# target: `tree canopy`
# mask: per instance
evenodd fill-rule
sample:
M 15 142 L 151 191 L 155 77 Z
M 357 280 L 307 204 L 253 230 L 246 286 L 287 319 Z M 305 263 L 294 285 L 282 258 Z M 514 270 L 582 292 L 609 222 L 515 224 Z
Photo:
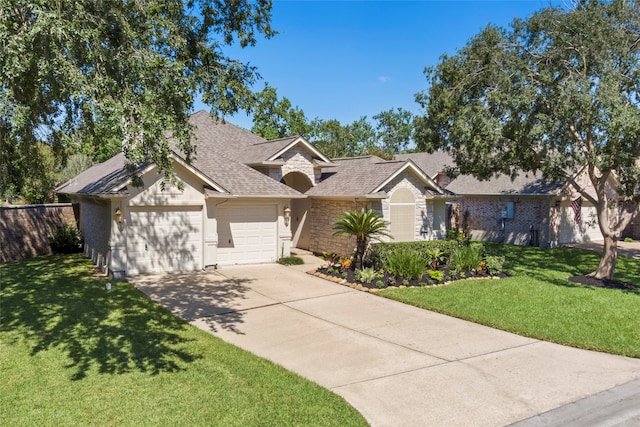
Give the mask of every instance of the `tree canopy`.
M 461 173 L 472 174 L 481 179 L 486 179 L 497 173 L 514 176 L 521 172 L 539 171 L 549 180 L 571 179 L 584 167 L 596 193 L 590 192 L 573 181 L 576 190 L 596 207 L 600 229 L 605 239 L 605 251 L 595 277 L 612 279 L 617 254 L 616 242 L 638 208 L 640 173 L 637 161 L 640 151 L 640 11 L 635 1 L 623 0 L 606 1 L 589 0 L 579 2 L 574 9 L 547 7 L 525 20 L 515 20 L 508 29 L 488 25 L 453 56 L 443 55 L 438 65 L 425 70 L 431 87 L 415 96 L 427 113 L 416 120 L 416 141 L 419 148 L 426 150 L 447 149 L 453 156 Z M 619 198 L 610 200 L 606 187 L 613 179 Z M 616 209 L 611 209 L 611 202 L 616 203 Z
M 212 114 L 222 116 L 251 108 L 255 99 L 250 87 L 258 76 L 254 68 L 226 56 L 222 48 L 234 44 L 253 45 L 259 33 L 268 38 L 274 34 L 270 26 L 271 0 L 103 0 L 30 0 L 26 1 L 0 0 L 0 153 L 4 164 L 0 181 L 0 193 L 24 179 L 11 171 L 31 171 L 37 165 L 38 141 L 62 149 L 79 141 L 90 146 L 96 157 L 107 157 L 122 149 L 132 166 L 151 159 L 171 179 L 169 136 L 188 159 L 192 152 L 190 141 L 191 131 L 187 122 L 197 95 L 210 107 Z
M 401 108 L 381 112 L 373 117 L 373 124 L 365 115 L 349 124 L 342 124 L 338 119 L 322 119 L 317 117 L 309 121 L 300 107 L 293 107 L 291 101 L 285 97 L 279 98 L 276 89 L 267 84 L 262 92 L 257 93 L 257 103 L 253 112 L 253 125 L 251 131 L 267 139 L 274 139 L 297 135 L 304 137 L 326 155 L 333 158 L 348 157 L 371 154 L 386 158 L 392 158 L 394 154 L 406 151 L 413 142 L 413 114 Z

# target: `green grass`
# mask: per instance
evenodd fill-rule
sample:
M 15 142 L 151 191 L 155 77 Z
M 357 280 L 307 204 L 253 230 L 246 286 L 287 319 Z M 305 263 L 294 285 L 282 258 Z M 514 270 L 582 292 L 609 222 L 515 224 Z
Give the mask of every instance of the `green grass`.
M 567 277 L 589 273 L 597 267 L 600 255 L 593 252 L 568 248 L 550 249 L 505 245 L 495 245 L 490 248 L 505 255 L 505 268 L 512 273 L 512 277 L 496 280 L 471 280 L 454 283 L 447 286 L 383 290 L 380 295 L 406 303 L 530 337 L 572 346 L 640 358 L 640 289 L 634 291 L 585 287 L 568 281 Z M 616 279 L 640 285 L 640 260 L 619 257 L 616 271 Z
M 76 255 L 43 257 L 0 265 L 0 425 L 38 426 L 43 425 L 130 426 L 159 425 L 212 426 L 367 425 L 362 416 L 337 395 L 278 366 L 229 344 L 182 321 L 154 303 L 128 283 L 119 282 L 109 291 L 105 290 L 106 279 L 91 276 L 93 268 L 88 260 Z

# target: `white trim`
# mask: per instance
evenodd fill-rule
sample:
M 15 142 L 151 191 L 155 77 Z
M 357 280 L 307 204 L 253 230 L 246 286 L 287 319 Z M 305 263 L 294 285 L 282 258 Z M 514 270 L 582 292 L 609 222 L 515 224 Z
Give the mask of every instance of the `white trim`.
M 218 184 L 196 168 L 189 164 L 179 156 L 174 153 L 168 155 L 171 159 L 179 164 L 205 183 L 217 191 L 222 192 L 220 193 L 231 194 L 225 188 Z M 152 170 L 158 166 L 154 163 L 150 163 L 143 168 L 139 172 L 140 175 L 144 175 Z M 131 183 L 131 179 L 127 179 L 124 183 L 114 189 L 114 191 L 120 191 Z
M 406 170 L 411 169 L 416 176 L 422 180 L 422 181 L 440 194 L 444 194 L 443 190 L 427 175 L 420 169 L 411 160 L 407 160 L 404 165 L 374 189 L 371 193 L 376 193 L 382 190 L 382 188 L 388 184 L 394 179 Z
M 300 136 L 299 137 L 282 149 L 275 154 L 273 156 L 269 157 L 267 161 L 271 161 L 275 160 L 283 155 L 287 151 L 291 149 L 296 145 L 300 144 L 304 146 L 307 150 L 312 152 L 315 155 L 320 158 L 324 161 L 331 164 L 331 160 L 325 156 L 308 142 L 304 138 Z

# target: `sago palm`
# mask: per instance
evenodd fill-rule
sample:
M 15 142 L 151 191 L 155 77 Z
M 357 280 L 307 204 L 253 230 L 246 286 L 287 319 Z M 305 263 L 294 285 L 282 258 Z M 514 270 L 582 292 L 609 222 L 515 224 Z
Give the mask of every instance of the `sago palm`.
M 370 240 L 378 238 L 382 236 L 390 236 L 387 229 L 388 222 L 382 219 L 381 215 L 375 211 L 371 210 L 365 210 L 364 208 L 360 211 L 349 211 L 344 213 L 338 218 L 334 224 L 334 235 L 347 234 L 357 237 L 356 238 L 355 268 L 358 269 L 362 268 L 362 264 L 365 251 Z

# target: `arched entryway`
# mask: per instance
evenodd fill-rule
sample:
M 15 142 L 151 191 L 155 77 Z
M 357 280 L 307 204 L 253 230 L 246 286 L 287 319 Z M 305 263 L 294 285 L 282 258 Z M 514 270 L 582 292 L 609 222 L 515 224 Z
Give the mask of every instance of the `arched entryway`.
M 291 203 L 291 217 L 292 247 L 304 249 L 309 249 L 310 245 L 309 234 L 309 221 L 308 216 L 310 205 L 310 199 L 293 199 Z M 312 182 L 305 174 L 298 172 L 290 172 L 282 178 L 281 182 L 290 187 L 302 193 L 304 193 L 312 187 Z
M 390 200 L 390 231 L 391 235 L 395 241 L 411 241 L 415 240 L 415 227 L 416 213 L 415 196 L 411 190 L 404 188 L 399 188 L 392 193 Z

